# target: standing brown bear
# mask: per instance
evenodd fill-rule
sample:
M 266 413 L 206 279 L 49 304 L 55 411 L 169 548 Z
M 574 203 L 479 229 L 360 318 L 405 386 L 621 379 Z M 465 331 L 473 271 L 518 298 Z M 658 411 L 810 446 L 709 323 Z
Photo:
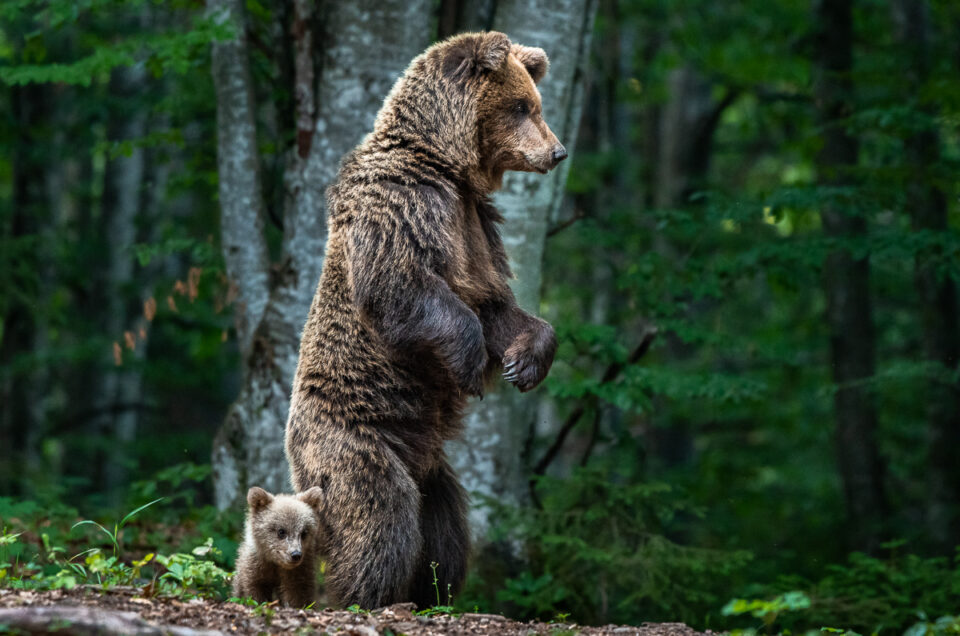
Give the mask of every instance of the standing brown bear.
M 318 485 L 325 493 L 325 519 L 330 529 L 327 589 L 334 602 L 371 608 L 410 599 L 423 608 L 436 600 L 430 563 L 438 562 L 439 590 L 457 592 L 465 576 L 469 541 L 465 495 L 444 454 L 443 443 L 457 435 L 468 395 L 482 396 L 484 384 L 502 365 L 505 378 L 524 392 L 536 387 L 548 373 L 557 345 L 551 325 L 519 309 L 507 281 L 511 275 L 497 225 L 504 220 L 487 197 L 500 186 L 505 170 L 547 172 L 568 155 L 543 119 L 537 84 L 549 65 L 543 49 L 513 45 L 505 34 L 492 32 L 460 35 L 435 45 L 415 59 L 387 97 L 370 135 L 344 159 L 336 182 L 327 190 L 329 229 L 325 266 L 302 337 L 285 442 L 294 486 L 299 492 Z

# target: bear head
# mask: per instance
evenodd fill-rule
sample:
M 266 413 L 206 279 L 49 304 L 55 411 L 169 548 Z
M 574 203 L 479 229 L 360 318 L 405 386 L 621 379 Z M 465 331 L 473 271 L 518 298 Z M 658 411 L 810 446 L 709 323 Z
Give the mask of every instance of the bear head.
M 273 495 L 258 487 L 251 487 L 248 492 L 248 521 L 247 526 L 248 540 L 252 541 L 261 557 L 285 569 L 295 568 L 304 561 L 304 556 L 316 557 L 314 548 L 320 544 L 321 522 L 320 518 L 323 493 L 319 487 L 313 487 L 297 495 Z
M 510 170 L 546 173 L 567 157 L 567 152 L 543 118 L 541 97 L 536 85 L 546 74 L 550 63 L 543 49 L 512 44 L 505 34 L 497 32 L 468 34 L 452 40 L 444 58 L 444 73 L 453 81 L 472 85 L 476 93 L 476 117 L 480 162 L 482 167 L 495 174 Z
M 504 171 L 511 170 L 545 173 L 567 157 L 567 152 L 544 120 L 538 84 L 548 71 L 549 61 L 543 49 L 515 44 L 502 32 L 459 34 L 433 46 L 415 60 L 395 85 L 378 116 L 376 130 L 391 136 L 414 136 L 424 142 L 450 166 L 455 167 L 478 190 L 488 192 L 499 187 Z

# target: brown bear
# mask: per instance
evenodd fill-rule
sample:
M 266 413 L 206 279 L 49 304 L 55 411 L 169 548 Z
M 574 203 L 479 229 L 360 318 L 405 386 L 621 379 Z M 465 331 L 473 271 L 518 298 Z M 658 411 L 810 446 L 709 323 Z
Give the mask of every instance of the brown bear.
M 500 186 L 505 170 L 548 172 L 567 155 L 543 119 L 537 83 L 547 71 L 548 61 L 543 49 L 515 45 L 501 32 L 461 34 L 435 45 L 413 60 L 386 99 L 371 134 L 343 160 L 337 180 L 327 191 L 329 234 L 324 268 L 302 337 L 285 443 L 295 490 L 321 485 L 326 497 L 325 517 L 331 529 L 326 583 L 329 596 L 338 603 L 371 608 L 411 600 L 424 608 L 437 600 L 430 564 L 437 561 L 441 597 L 458 590 L 465 576 L 469 543 L 465 495 L 443 452 L 444 441 L 456 437 L 468 395 L 482 396 L 484 384 L 503 366 L 505 379 L 526 392 L 546 377 L 557 347 L 552 326 L 520 309 L 508 284 L 511 273 L 498 228 L 503 219 L 487 197 Z
M 245 526 L 244 540 L 239 548 L 233 585 L 233 595 L 240 597 L 249 597 L 260 602 L 279 600 L 282 604 L 296 608 L 305 607 L 316 600 L 316 567 L 318 559 L 324 551 L 325 533 L 321 510 L 323 494 L 319 487 L 312 487 L 296 496 L 279 494 L 273 495 L 258 487 L 251 487 L 247 494 L 248 508 Z

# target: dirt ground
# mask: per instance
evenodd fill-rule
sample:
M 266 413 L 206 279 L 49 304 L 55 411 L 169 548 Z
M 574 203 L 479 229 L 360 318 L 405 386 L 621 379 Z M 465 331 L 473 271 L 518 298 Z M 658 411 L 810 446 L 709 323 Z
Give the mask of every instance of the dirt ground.
M 294 634 L 333 633 L 345 635 L 479 635 L 483 634 L 530 635 L 606 634 L 656 636 L 694 636 L 700 633 L 681 623 L 644 624 L 638 627 L 624 626 L 583 627 L 573 624 L 541 623 L 520 623 L 498 615 L 479 614 L 414 616 L 412 604 L 395 605 L 368 613 L 354 613 L 343 610 L 301 610 L 273 608 L 266 612 L 234 603 L 137 597 L 135 589 L 121 589 L 108 592 L 88 588 L 42 592 L 0 589 L 0 634 L 118 634 L 192 636 L 212 634 Z

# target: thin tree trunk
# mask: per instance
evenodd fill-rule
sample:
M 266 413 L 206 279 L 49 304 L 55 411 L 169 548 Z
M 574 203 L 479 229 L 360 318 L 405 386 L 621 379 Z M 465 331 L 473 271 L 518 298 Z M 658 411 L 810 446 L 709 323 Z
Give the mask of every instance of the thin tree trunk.
M 320 40 L 313 32 L 312 3 L 299 0 L 293 5 L 294 77 L 296 104 L 296 141 L 285 170 L 286 203 L 281 261 L 274 269 L 273 285 L 252 339 L 250 351 L 245 360 L 244 385 L 215 441 L 213 458 L 216 502 L 222 508 L 237 502 L 250 484 L 276 491 L 289 489 L 287 462 L 283 453 L 283 439 L 301 332 L 319 279 L 326 241 L 325 189 L 335 178 L 340 159 L 372 129 L 375 114 L 390 88 L 407 64 L 429 44 L 431 3 L 426 0 L 386 4 L 371 0 L 347 3 L 330 3 L 326 6 L 323 67 L 318 83 L 315 79 L 312 56 L 313 42 Z
M 244 364 L 244 387 L 239 398 L 229 409 L 226 421 L 214 440 L 212 458 L 216 502 L 222 509 L 235 502 L 239 488 L 248 482 L 245 466 L 252 460 L 247 455 L 248 447 L 253 443 L 249 429 L 256 421 L 256 415 L 245 408 L 251 401 L 248 388 L 260 353 L 253 346 L 254 332 L 259 324 L 269 297 L 268 254 L 264 233 L 264 208 L 254 115 L 255 107 L 248 57 L 245 18 L 242 0 L 211 0 L 207 11 L 217 20 L 231 25 L 235 35 L 231 39 L 214 43 L 212 47 L 212 70 L 217 99 L 218 170 L 221 214 L 221 240 L 227 275 L 237 292 L 236 323 L 237 337 Z M 264 487 L 277 486 L 263 482 Z
M 35 309 L 18 298 L 13 286 L 30 284 L 25 277 L 15 277 L 13 263 L 3 262 L 11 257 L 4 255 L 0 269 L 0 279 L 7 291 L 0 296 L 3 332 L 0 348 L 0 431 L 4 443 L 0 445 L 0 483 L 6 492 L 18 494 L 23 483 L 22 474 L 34 449 L 29 447 L 30 434 L 40 423 L 34 420 L 33 397 L 30 374 L 24 368 L 24 359 L 32 354 L 37 337 Z M 17 138 L 12 163 L 12 204 L 9 216 L 10 221 L 0 228 L 4 235 L 4 243 L 15 244 L 22 248 L 26 241 L 42 229 L 45 170 L 33 151 L 38 142 L 37 131 L 45 123 L 50 94 L 49 87 L 38 85 L 12 86 L 10 94 Z M 33 250 L 17 249 L 17 266 L 26 271 L 37 271 L 38 262 Z
M 497 2 L 491 28 L 507 33 L 515 43 L 544 48 L 550 60 L 550 71 L 540 85 L 545 119 L 572 156 L 583 102 L 584 66 L 587 62 L 596 4 L 596 0 L 565 0 L 561 2 L 531 2 L 512 0 Z M 467 491 L 506 502 L 519 503 L 527 499 L 526 470 L 521 461 L 524 438 L 536 411 L 536 400 L 530 396 L 522 396 L 511 387 L 501 385 L 481 402 L 474 402 L 467 417 L 463 438 L 448 445 L 452 463 Z M 542 261 L 547 226 L 561 204 L 570 160 L 546 176 L 523 173 L 509 173 L 494 201 L 507 219 L 502 228 L 503 238 L 515 276 L 512 286 L 519 303 L 526 310 L 539 315 Z M 471 524 L 475 538 L 484 538 L 489 525 L 488 509 L 475 505 L 471 511 Z
M 824 273 L 833 378 L 837 388 L 835 399 L 837 456 L 844 490 L 852 547 L 871 551 L 879 546 L 880 528 L 886 509 L 883 482 L 883 470 L 876 442 L 877 419 L 873 397 L 869 389 L 857 383 L 874 376 L 874 331 L 869 284 L 869 258 L 854 258 L 850 252 L 842 248 L 828 255 Z M 846 131 L 842 120 L 850 114 L 853 85 L 850 75 L 852 70 L 853 17 L 851 0 L 819 0 L 817 11 L 820 33 L 814 90 L 819 122 L 823 129 L 824 143 L 816 159 L 820 185 L 832 187 L 851 185 L 850 171 L 858 161 L 858 140 Z M 826 197 L 822 203 L 821 217 L 827 237 L 848 240 L 867 236 L 867 219 L 850 211 L 849 205 L 836 197 Z
M 928 527 L 934 540 L 944 549 L 951 549 L 960 535 L 960 517 L 955 509 L 960 505 L 960 464 L 955 459 L 960 443 L 960 385 L 933 380 L 927 388 L 926 405 L 930 445 L 928 468 L 929 490 Z M 905 140 L 906 163 L 910 171 L 905 185 L 913 230 L 922 232 L 943 233 L 948 231 L 947 197 L 937 183 L 937 173 L 940 160 L 940 140 L 934 119 L 935 107 L 920 103 L 920 111 L 929 117 L 929 124 Z M 921 335 L 925 358 L 953 372 L 960 361 L 960 338 L 956 286 L 950 277 L 938 277 L 933 264 L 921 254 L 916 259 L 915 279 L 920 308 Z M 928 79 L 931 61 L 929 52 L 931 33 L 928 3 L 924 0 L 894 0 L 893 7 L 899 38 L 906 53 L 904 70 L 909 96 L 923 95 L 922 88 Z
M 237 336 L 243 356 L 249 355 L 254 332 L 261 319 L 269 294 L 267 245 L 264 236 L 264 208 L 255 121 L 255 106 L 249 65 L 243 6 L 242 0 L 210 0 L 208 10 L 214 19 L 231 25 L 235 34 L 231 39 L 214 43 L 212 49 L 212 69 L 217 98 L 217 117 L 219 194 L 221 210 L 221 241 L 228 276 L 237 289 Z
M 127 156 L 121 155 L 111 160 L 106 167 L 103 206 L 103 225 L 108 255 L 104 280 L 107 302 L 104 308 L 103 328 L 107 337 L 115 340 L 125 351 L 127 364 L 115 365 L 113 351 L 105 351 L 98 395 L 94 399 L 94 407 L 104 415 L 98 425 L 109 433 L 117 442 L 109 457 L 103 457 L 105 488 L 117 500 L 126 478 L 126 452 L 135 437 L 138 411 L 130 408 L 114 413 L 113 405 L 140 402 L 142 382 L 139 370 L 131 367 L 130 360 L 143 354 L 145 347 L 139 340 L 137 332 L 131 329 L 129 289 L 134 273 L 134 256 L 129 248 L 136 242 L 137 220 L 142 207 L 145 172 L 145 150 L 135 147 Z M 147 70 L 142 66 L 116 69 L 111 85 L 111 93 L 115 98 L 128 99 L 143 91 Z M 145 135 L 147 114 L 139 110 L 131 110 L 129 114 L 113 124 L 109 136 L 110 141 L 137 139 Z M 133 338 L 124 338 L 125 332 Z

